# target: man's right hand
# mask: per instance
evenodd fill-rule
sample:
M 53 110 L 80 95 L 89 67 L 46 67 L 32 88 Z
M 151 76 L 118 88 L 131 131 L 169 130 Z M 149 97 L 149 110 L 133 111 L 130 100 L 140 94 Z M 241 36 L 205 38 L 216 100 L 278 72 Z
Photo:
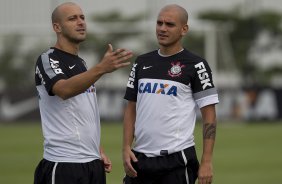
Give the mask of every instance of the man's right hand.
M 101 61 L 101 62 L 96 65 L 102 72 L 103 73 L 109 73 L 114 71 L 120 68 L 130 65 L 130 62 L 128 61 L 133 55 L 131 51 L 124 49 L 118 49 L 115 51 L 113 51 L 113 48 L 111 44 L 108 44 L 108 49 L 104 55 L 104 56 Z
M 138 161 L 134 154 L 129 147 L 128 149 L 124 149 L 123 152 L 123 164 L 125 173 L 130 177 L 137 177 L 137 172 L 133 167 L 131 163 L 131 161 L 136 162 Z

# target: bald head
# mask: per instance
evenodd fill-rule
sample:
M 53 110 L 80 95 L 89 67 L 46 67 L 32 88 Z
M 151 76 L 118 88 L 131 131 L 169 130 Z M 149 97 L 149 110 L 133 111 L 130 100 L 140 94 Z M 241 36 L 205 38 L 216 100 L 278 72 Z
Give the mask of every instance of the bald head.
M 169 4 L 171 5 L 167 5 L 160 10 L 160 14 L 161 12 L 170 11 L 174 11 L 178 13 L 179 15 L 180 20 L 183 25 L 187 24 L 188 20 L 188 14 L 186 10 L 182 7 L 176 4 Z
M 67 6 L 78 6 L 78 5 L 72 2 L 67 2 L 65 3 L 64 3 L 56 7 L 52 13 L 51 19 L 52 21 L 52 23 L 56 23 L 59 22 L 62 16 L 62 9 Z

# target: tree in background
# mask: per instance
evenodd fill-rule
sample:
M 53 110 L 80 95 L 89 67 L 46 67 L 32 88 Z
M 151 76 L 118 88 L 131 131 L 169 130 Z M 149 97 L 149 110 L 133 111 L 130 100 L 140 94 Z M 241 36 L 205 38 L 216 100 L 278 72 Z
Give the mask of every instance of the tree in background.
M 218 26 L 218 29 L 224 29 L 228 26 L 229 35 L 232 48 L 235 66 L 240 72 L 246 76 L 248 83 L 252 84 L 267 83 L 272 76 L 282 72 L 282 67 L 271 67 L 266 70 L 261 69 L 256 61 L 252 61 L 254 57 L 250 57 L 250 53 L 257 44 L 257 40 L 263 32 L 267 32 L 269 36 L 279 43 L 277 47 L 282 47 L 281 38 L 282 34 L 281 23 L 281 15 L 275 12 L 267 11 L 263 11 L 247 16 L 242 16 L 237 8 L 232 11 L 227 12 L 221 11 L 206 11 L 200 14 L 199 18 L 203 20 L 211 21 Z M 139 29 L 140 23 L 146 15 L 140 14 L 128 17 L 122 15 L 122 13 L 113 11 L 114 12 L 97 15 L 93 15 L 91 19 L 96 23 L 100 23 L 105 26 L 100 28 L 106 30 L 106 34 L 98 34 L 89 32 L 87 41 L 81 45 L 81 50 L 88 52 L 95 53 L 100 59 L 107 48 L 107 42 L 117 46 L 128 40 L 134 41 L 140 50 L 134 50 L 135 56 L 158 47 L 156 40 L 152 39 L 155 35 L 148 35 L 144 34 L 144 29 Z M 0 90 L 4 91 L 8 94 L 12 91 L 20 91 L 33 86 L 33 76 L 32 74 L 34 63 L 38 54 L 42 52 L 42 48 L 47 44 L 37 45 L 33 48 L 27 49 L 22 49 L 23 45 L 22 41 L 23 39 L 21 35 L 10 35 L 5 38 L 2 44 L 3 48 L 0 54 Z M 196 32 L 189 32 L 183 41 L 184 46 L 190 50 L 204 57 L 204 39 L 203 35 Z M 223 59 L 218 57 L 218 68 L 225 70 L 230 66 L 223 67 Z M 220 48 L 218 52 L 225 52 L 224 48 Z M 271 44 L 263 50 L 272 48 Z M 107 28 L 106 26 L 103 23 L 109 23 Z M 128 46 L 125 43 L 124 47 Z
M 199 14 L 199 18 L 204 21 L 208 21 L 217 26 L 218 41 L 215 46 L 219 46 L 217 64 L 218 71 L 228 71 L 233 69 L 233 66 L 244 75 L 244 83 L 246 86 L 262 84 L 267 85 L 269 81 L 274 76 L 282 73 L 282 45 L 281 15 L 275 12 L 265 11 L 258 12 L 252 15 L 242 16 L 237 8 L 230 12 L 218 11 L 211 11 Z M 31 99 L 37 94 L 34 85 L 34 64 L 39 54 L 46 49 L 47 43 L 41 42 L 35 45 L 33 44 L 31 48 L 27 48 L 24 36 L 24 35 L 5 35 L 1 41 L 0 60 L 0 105 L 3 105 L 6 98 L 6 104 L 12 104 L 22 100 Z M 106 51 L 108 43 L 112 43 L 115 48 L 122 47 L 131 48 L 131 44 L 136 45 L 132 47 L 135 56 L 157 48 L 158 47 L 153 28 L 149 31 L 140 26 L 140 22 L 148 15 L 140 14 L 128 17 L 119 12 L 113 12 L 97 15 L 93 15 L 94 25 L 97 24 L 101 30 L 98 34 L 89 31 L 87 40 L 81 46 L 81 51 L 93 53 L 100 59 Z M 195 32 L 191 31 L 183 40 L 183 45 L 188 49 L 205 58 L 205 38 L 202 32 Z M 267 58 L 274 50 L 280 51 L 281 57 L 275 57 L 281 65 L 269 65 L 268 62 L 273 58 Z M 225 52 L 227 49 L 220 40 L 223 36 L 228 37 L 233 53 L 230 55 Z M 264 69 L 259 62 L 263 57 L 268 67 Z M 120 71 L 127 77 L 130 67 Z M 260 40 L 265 40 L 265 34 L 269 38 L 267 44 Z M 0 107 L 0 121 L 2 116 Z M 224 61 L 230 59 L 231 63 Z M 224 56 L 229 55 L 229 58 Z
M 123 42 L 130 39 L 134 39 L 138 40 L 141 35 L 143 30 L 138 30 L 137 24 L 143 19 L 144 15 L 140 14 L 128 17 L 123 16 L 121 12 L 115 11 L 108 13 L 103 14 L 95 14 L 91 16 L 91 20 L 93 21 L 95 26 L 99 25 L 99 28 L 105 31 L 105 33 L 98 33 L 88 32 L 87 40 L 81 44 L 81 50 L 88 52 L 92 52 L 94 51 L 96 55 L 101 59 L 107 48 L 107 44 L 110 43 L 116 48 Z M 137 44 L 143 44 L 141 42 Z M 136 57 L 136 53 L 135 54 Z
M 262 32 L 267 32 L 275 40 L 280 40 L 280 46 L 282 47 L 281 38 L 282 34 L 281 23 L 281 18 L 282 18 L 280 14 L 272 11 L 262 11 L 249 15 L 243 16 L 236 7 L 233 11 L 225 12 L 226 11 L 217 10 L 207 11 L 200 14 L 199 19 L 211 21 L 222 28 L 232 25 L 229 31 L 230 39 L 234 54 L 235 65 L 246 79 L 245 84 L 248 85 L 268 85 L 269 81 L 271 77 L 277 74 L 282 72 L 282 67 L 277 67 L 277 66 L 266 69 L 268 70 L 263 70 L 260 68 L 259 59 L 254 61 L 250 56 L 250 52 L 255 45 L 256 47 L 256 40 L 260 37 Z M 219 52 L 225 52 L 223 47 Z M 267 49 L 271 48 L 273 46 L 270 44 Z M 280 58 L 280 62 L 282 62 L 282 58 Z M 218 63 L 220 68 L 221 63 Z M 282 49 L 280 47 L 281 53 Z M 268 54 L 267 52 L 264 54 Z
M 94 15 L 92 16 L 91 20 L 98 25 L 101 23 L 102 27 L 100 28 L 105 30 L 105 34 L 88 33 L 88 37 L 86 42 L 82 43 L 81 48 L 82 50 L 91 52 L 95 52 L 100 59 L 105 52 L 105 49 L 107 49 L 107 43 L 112 43 L 114 46 L 127 41 L 128 40 L 132 40 L 137 46 L 138 50 L 134 50 L 135 58 L 131 59 L 134 61 L 138 55 L 158 48 L 158 44 L 155 38 L 154 32 L 144 31 L 144 27 L 141 29 L 140 22 L 148 15 L 142 14 L 144 13 L 134 15 L 129 17 L 122 15 L 122 12 L 114 11 L 109 13 Z M 184 46 L 190 49 L 203 56 L 204 52 L 204 41 L 202 35 L 189 32 L 189 36 L 186 36 L 183 41 Z M 127 72 L 126 75 L 128 74 L 128 68 L 125 68 L 122 70 Z M 127 44 L 122 46 L 127 47 Z
M 30 91 L 27 89 L 33 88 L 34 82 L 34 76 L 33 69 L 38 53 L 40 53 L 40 46 L 26 50 L 22 48 L 23 46 L 22 42 L 24 38 L 20 35 L 10 35 L 5 37 L 3 43 L 2 42 L 3 48 L 0 54 L 0 80 L 3 87 L 0 93 L 8 95 L 13 94 L 22 94 L 27 91 Z M 16 96 L 22 96 L 18 95 Z

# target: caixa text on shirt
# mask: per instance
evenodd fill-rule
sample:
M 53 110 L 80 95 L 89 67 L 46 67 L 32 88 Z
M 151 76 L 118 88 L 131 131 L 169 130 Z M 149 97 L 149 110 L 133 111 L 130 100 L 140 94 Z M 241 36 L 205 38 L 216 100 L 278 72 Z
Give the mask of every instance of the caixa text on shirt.
M 141 93 L 152 93 L 157 94 L 170 95 L 177 96 L 177 87 L 173 85 L 160 83 L 154 83 L 149 82 L 145 83 L 140 83 L 139 87 L 138 88 L 138 92 Z

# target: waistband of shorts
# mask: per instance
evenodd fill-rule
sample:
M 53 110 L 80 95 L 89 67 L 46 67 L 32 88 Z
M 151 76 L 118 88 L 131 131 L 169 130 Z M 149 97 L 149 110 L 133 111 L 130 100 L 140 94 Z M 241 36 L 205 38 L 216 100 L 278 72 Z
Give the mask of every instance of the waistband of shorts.
M 76 162 L 78 161 L 72 162 L 74 161 L 57 161 L 51 160 L 44 158 L 42 160 L 52 163 L 62 163 L 77 164 L 82 164 L 86 163 L 84 164 L 96 162 L 102 161 L 99 159 L 93 159 L 86 161 Z
M 191 146 L 191 147 L 186 148 L 182 150 L 175 152 L 171 153 L 170 154 L 168 150 L 162 150 L 160 151 L 161 155 L 159 156 L 156 157 L 171 156 L 182 154 L 183 151 L 184 153 L 185 154 L 187 158 L 191 158 L 196 156 L 196 151 L 195 146 Z M 134 150 L 131 150 L 137 155 L 145 155 L 143 156 L 147 157 L 144 153 L 138 152 Z

